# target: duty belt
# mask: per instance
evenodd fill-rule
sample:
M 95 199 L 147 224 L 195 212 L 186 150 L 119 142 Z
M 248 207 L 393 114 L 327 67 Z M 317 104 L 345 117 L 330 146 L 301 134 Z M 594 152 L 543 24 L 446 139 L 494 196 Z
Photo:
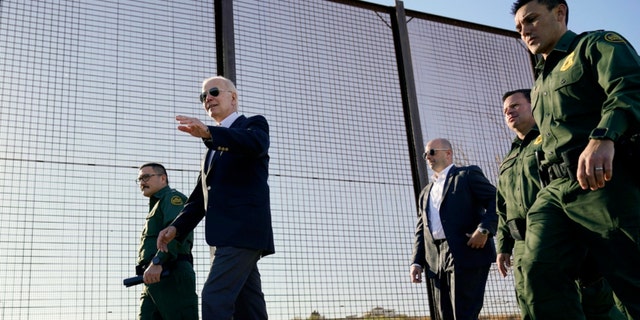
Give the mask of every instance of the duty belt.
M 573 180 L 575 180 L 575 176 L 571 170 L 571 168 L 564 163 L 553 163 L 555 164 L 550 164 L 547 168 L 549 179 L 551 181 L 558 179 L 565 178 L 569 178 Z
M 583 147 L 576 147 L 561 153 L 562 162 L 548 163 L 544 163 L 544 154 L 542 150 L 536 151 L 536 158 L 538 165 L 538 171 L 540 180 L 542 187 L 547 186 L 551 181 L 563 178 L 569 178 L 574 181 L 577 181 L 576 175 L 578 159 L 580 153 L 583 149 Z

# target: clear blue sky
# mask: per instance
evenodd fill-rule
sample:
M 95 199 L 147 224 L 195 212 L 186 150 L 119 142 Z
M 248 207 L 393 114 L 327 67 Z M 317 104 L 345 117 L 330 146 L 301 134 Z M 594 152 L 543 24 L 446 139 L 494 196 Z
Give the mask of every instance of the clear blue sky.
M 604 29 L 618 32 L 628 39 L 637 51 L 640 50 L 640 0 L 567 0 L 569 5 L 569 29 L 577 33 L 600 29 Z M 513 0 L 488 0 L 484 1 L 472 0 L 403 0 L 405 9 L 423 12 L 510 30 L 514 30 L 514 21 L 510 11 Z M 395 6 L 395 0 L 363 0 L 368 2 L 380 4 L 387 6 Z

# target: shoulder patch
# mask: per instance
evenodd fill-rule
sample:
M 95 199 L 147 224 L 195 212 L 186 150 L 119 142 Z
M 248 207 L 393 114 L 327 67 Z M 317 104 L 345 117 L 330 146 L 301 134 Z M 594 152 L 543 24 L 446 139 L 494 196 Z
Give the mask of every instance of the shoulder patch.
M 539 135 L 534 141 L 534 145 L 538 145 L 542 143 L 542 135 Z
M 176 195 L 174 195 L 171 199 L 170 201 L 172 205 L 183 205 L 183 201 L 181 197 Z
M 604 39 L 609 42 L 616 43 L 623 43 L 625 42 L 623 38 L 619 35 L 615 33 L 609 32 L 604 35 Z
M 574 51 L 565 58 L 565 60 L 560 69 L 560 71 L 565 71 L 569 69 L 574 63 L 575 57 L 575 51 Z

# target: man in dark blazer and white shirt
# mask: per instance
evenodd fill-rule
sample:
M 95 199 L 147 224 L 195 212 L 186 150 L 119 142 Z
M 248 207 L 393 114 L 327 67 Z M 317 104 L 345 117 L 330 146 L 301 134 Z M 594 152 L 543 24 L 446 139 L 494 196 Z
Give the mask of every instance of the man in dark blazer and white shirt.
M 238 94 L 234 84 L 229 79 L 219 76 L 203 80 L 200 99 L 206 112 L 219 125 L 207 126 L 196 118 L 176 115 L 179 130 L 202 139 L 207 151 L 197 183 L 180 214 L 169 227 L 161 231 L 158 237 L 158 249 L 164 251 L 168 242 L 175 238 L 181 240 L 206 216 L 205 234 L 207 243 L 211 246 L 211 268 L 202 292 L 202 316 L 204 320 L 252 320 L 268 318 L 257 262 L 261 257 L 274 253 L 274 243 L 270 208 L 269 187 L 267 183 L 269 135 L 268 123 L 263 116 L 246 117 L 238 114 Z
M 453 150 L 449 141 L 440 138 L 429 141 L 425 148 L 425 157 L 434 174 L 431 181 L 420 194 L 418 215 L 413 254 L 413 260 L 410 272 L 412 283 L 422 283 L 422 270 L 434 286 L 434 301 L 441 320 L 476 320 L 482 308 L 486 282 L 491 264 L 497 259 L 493 239 L 497 226 L 497 216 L 495 210 L 496 189 L 487 179 L 478 166 L 458 167 L 453 164 Z

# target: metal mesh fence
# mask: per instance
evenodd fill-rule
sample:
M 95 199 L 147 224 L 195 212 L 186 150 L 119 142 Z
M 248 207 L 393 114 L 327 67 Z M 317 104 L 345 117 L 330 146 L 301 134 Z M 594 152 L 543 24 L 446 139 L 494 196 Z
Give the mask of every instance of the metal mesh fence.
M 199 142 L 176 129 L 174 115 L 183 114 L 207 120 L 198 100 L 201 80 L 216 74 L 214 3 L 207 1 L 51 1 L 4 0 L 0 2 L 0 218 L 0 319 L 131 319 L 137 316 L 139 288 L 123 288 L 121 279 L 133 275 L 138 241 L 148 207 L 134 182 L 139 164 L 154 160 L 167 166 L 170 185 L 186 194 L 194 187 L 204 149 Z M 426 317 L 429 313 L 425 286 L 410 284 L 408 273 L 416 212 L 409 151 L 389 8 L 352 1 L 304 0 L 234 0 L 237 82 L 241 114 L 262 114 L 269 120 L 271 136 L 269 185 L 277 253 L 259 262 L 269 314 L 272 319 L 307 319 L 313 315 L 333 319 L 380 314 L 398 317 Z M 502 121 L 500 95 L 505 91 L 532 85 L 528 52 L 514 35 L 415 12 L 406 12 L 424 141 L 437 137 L 448 137 L 454 145 L 457 165 L 478 164 L 493 183 L 500 159 L 506 152 L 512 136 Z M 501 316 L 517 314 L 511 278 L 501 279 L 492 269 L 482 316 Z M 198 290 L 208 274 L 209 258 L 202 223 L 197 229 L 194 250 Z

